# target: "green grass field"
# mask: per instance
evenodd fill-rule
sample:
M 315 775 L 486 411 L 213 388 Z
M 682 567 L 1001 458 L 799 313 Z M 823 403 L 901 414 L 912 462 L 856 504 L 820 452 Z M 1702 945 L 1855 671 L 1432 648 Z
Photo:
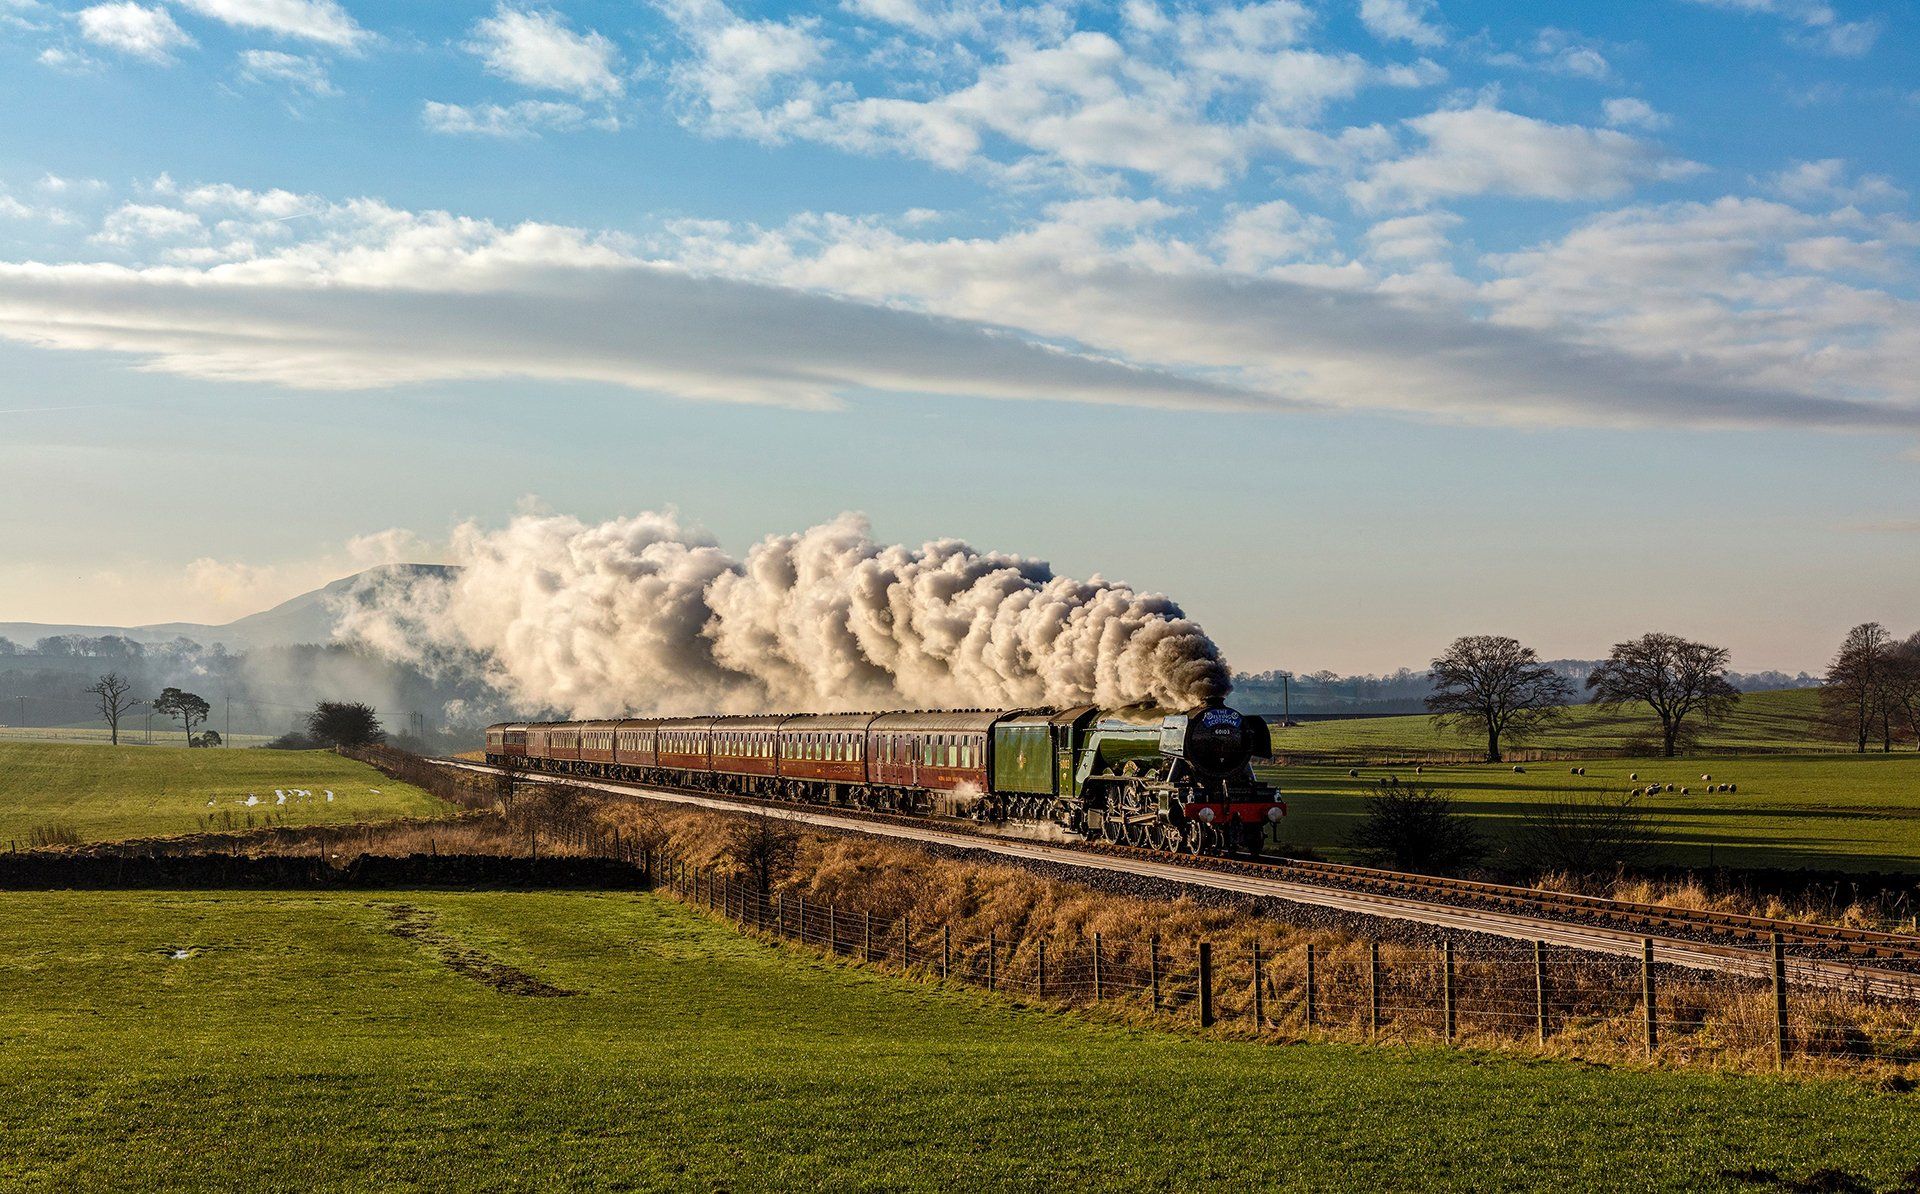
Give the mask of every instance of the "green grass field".
M 1713 758 L 1596 758 L 1585 761 L 1586 777 L 1569 775 L 1570 762 L 1528 763 L 1520 774 L 1509 765 L 1427 763 L 1417 777 L 1409 765 L 1360 766 L 1357 780 L 1346 764 L 1318 763 L 1262 768 L 1261 776 L 1280 788 L 1289 804 L 1285 839 L 1338 861 L 1351 858 L 1343 843 L 1384 774 L 1453 795 L 1458 810 L 1473 817 L 1496 845 L 1513 842 L 1531 811 L 1567 792 L 1626 792 L 1653 780 L 1689 787 L 1690 793 L 1669 792 L 1643 798 L 1657 837 L 1657 861 L 1686 866 L 1780 867 L 1880 871 L 1920 871 L 1920 754 L 1899 755 L 1747 755 Z M 1738 785 L 1737 793 L 1706 793 L 1702 773 Z
M 0 742 L 39 742 L 111 745 L 110 731 L 97 727 L 40 727 L 0 725 Z M 120 745 L 165 746 L 183 745 L 183 735 L 175 726 L 155 727 L 150 734 L 135 721 L 130 728 L 123 727 L 120 737 Z M 269 735 L 234 733 L 225 745 L 236 749 L 260 745 L 272 739 Z
M 1484 751 L 1484 737 L 1436 728 L 1426 715 L 1311 722 L 1273 731 L 1274 751 L 1285 756 L 1320 755 L 1343 758 L 1405 758 L 1437 755 L 1475 757 Z M 1849 746 L 1821 737 L 1813 720 L 1819 706 L 1816 690 L 1806 689 L 1746 694 L 1727 717 L 1703 728 L 1693 751 L 1710 755 L 1754 751 L 1784 751 L 1798 753 L 1843 753 Z M 1504 742 L 1508 750 L 1658 753 L 1660 740 L 1658 724 L 1649 711 L 1633 705 L 1610 711 L 1586 705 L 1569 706 L 1565 717 L 1532 737 Z
M 370 767 L 325 751 L 236 750 L 0 743 L 0 843 L 16 839 L 24 846 L 35 828 L 56 825 L 74 828 L 83 842 L 188 833 L 201 828 L 201 818 L 231 819 L 242 828 L 249 814 L 262 825 L 269 812 L 291 824 L 341 823 L 409 816 L 432 816 L 453 811 L 447 804 L 413 786 L 391 780 Z M 275 789 L 310 789 L 313 797 L 276 804 Z M 244 803 L 250 794 L 259 802 L 251 807 Z M 336 795 L 330 803 L 323 798 L 328 789 Z
M 759 944 L 656 896 L 573 893 L 112 893 L 0 894 L 0 1186 L 9 1189 L 290 1189 L 1058 1189 L 1675 1190 L 1780 1188 L 1727 1175 L 1765 1169 L 1795 1182 L 1827 1168 L 1883 1189 L 1920 1162 L 1920 1098 L 1847 1081 L 1614 1069 L 1426 1047 L 1249 1044 L 1110 1025 L 891 978 Z M 519 996 L 456 971 L 448 959 L 500 979 L 506 966 L 570 996 Z

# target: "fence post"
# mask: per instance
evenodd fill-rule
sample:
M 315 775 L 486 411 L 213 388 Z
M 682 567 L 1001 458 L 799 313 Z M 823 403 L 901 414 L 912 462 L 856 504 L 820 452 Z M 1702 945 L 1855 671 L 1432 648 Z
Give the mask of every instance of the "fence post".
M 1445 1041 L 1450 1044 L 1454 1041 L 1456 1028 L 1455 987 L 1455 958 L 1453 942 L 1449 939 L 1443 942 L 1443 990 L 1444 1036 Z
M 950 924 L 943 924 L 942 931 L 942 955 L 940 976 L 943 982 L 949 978 L 951 957 L 951 933 Z
M 988 968 L 987 972 L 988 984 L 988 990 L 992 993 L 996 988 L 996 970 L 997 938 L 995 932 L 990 931 L 988 942 Z
M 1256 1029 L 1263 1028 L 1265 1024 L 1263 993 L 1263 979 L 1260 943 L 1256 940 L 1252 946 L 1252 977 L 1254 1020 Z
M 1212 995 L 1212 948 L 1210 942 L 1201 941 L 1198 950 L 1200 1005 L 1200 1023 L 1202 1027 L 1210 1027 L 1214 1022 L 1214 1013 Z
M 1044 939 L 1038 941 L 1037 952 L 1036 983 L 1036 998 L 1045 999 L 1046 989 L 1046 943 Z
M 1305 1014 L 1307 1027 L 1311 1029 L 1317 1023 L 1317 982 L 1316 951 L 1313 943 L 1307 943 L 1306 948 L 1305 997 Z
M 774 932 L 777 937 L 786 937 L 786 928 L 784 904 L 784 893 L 776 893 L 774 899 Z
M 1533 957 L 1536 1015 L 1537 1042 L 1539 1046 L 1544 1047 L 1547 1041 L 1548 1031 L 1546 989 L 1546 973 L 1544 955 L 1545 942 L 1536 939 L 1533 943 Z
M 1654 969 L 1654 944 L 1652 938 L 1643 938 L 1642 977 L 1646 1056 L 1652 1057 L 1657 1047 L 1656 994 L 1656 983 Z
M 1381 965 L 1380 946 L 1378 942 L 1369 942 L 1369 1036 L 1377 1037 L 1380 1028 L 1381 1010 Z
M 1785 956 L 1783 937 L 1776 931 L 1771 938 L 1772 986 L 1774 1008 L 1776 1067 L 1782 1069 L 1788 1050 L 1788 1029 Z
M 1159 938 L 1157 933 L 1151 936 L 1150 943 L 1150 969 L 1152 993 L 1152 1009 L 1157 1013 L 1162 1007 L 1160 973 L 1158 953 Z
M 870 910 L 864 913 L 864 926 L 862 960 L 870 964 L 873 960 L 872 937 L 872 919 Z
M 1103 1001 L 1102 938 L 1100 932 L 1095 932 L 1093 942 L 1092 976 L 1093 984 L 1093 997 L 1095 1004 Z
M 830 954 L 838 954 L 837 922 L 836 906 L 829 902 L 828 946 Z
M 912 964 L 911 951 L 911 918 L 910 913 L 903 913 L 901 920 L 901 931 L 902 953 L 901 963 L 903 969 L 910 969 Z

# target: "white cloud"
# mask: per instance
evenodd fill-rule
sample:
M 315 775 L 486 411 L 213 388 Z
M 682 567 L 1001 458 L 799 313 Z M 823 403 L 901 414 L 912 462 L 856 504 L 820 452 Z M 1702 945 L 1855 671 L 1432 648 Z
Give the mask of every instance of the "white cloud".
M 597 32 L 576 33 L 562 16 L 550 10 L 520 9 L 503 3 L 474 26 L 468 48 L 481 58 L 491 72 L 523 86 L 566 93 L 587 99 L 607 99 L 621 95 L 625 87 L 619 73 L 621 56 L 611 41 Z
M 1883 176 L 1865 175 L 1850 180 L 1845 159 L 1831 158 L 1797 162 L 1767 180 L 1768 190 L 1799 203 L 1870 204 L 1896 202 L 1905 198 L 1907 193 Z
M 286 37 L 312 41 L 344 49 L 355 49 L 372 37 L 334 0 L 173 0 L 178 4 L 198 14 L 236 27 L 259 30 Z
M 1445 44 L 1447 39 L 1441 28 L 1431 19 L 1437 7 L 1434 0 L 1360 0 L 1359 12 L 1361 20 L 1368 30 L 1383 40 L 1404 41 L 1425 48 L 1434 48 Z
M 1462 222 L 1459 216 L 1446 212 L 1431 212 L 1380 221 L 1368 228 L 1365 234 L 1369 257 L 1384 262 L 1422 262 L 1443 258 L 1451 247 L 1448 231 Z
M 29 219 L 35 214 L 32 208 L 9 195 L 0 192 L 0 218 L 13 219 Z
M 1668 116 L 1658 111 L 1645 101 L 1634 97 L 1618 97 L 1606 99 L 1602 106 L 1606 124 L 1616 127 L 1633 127 L 1655 130 L 1667 127 L 1671 122 Z
M 1593 425 L 1791 426 L 1920 429 L 1920 380 L 1901 364 L 1912 336 L 1904 307 L 1862 292 L 1767 297 L 1775 314 L 1797 302 L 1834 301 L 1804 342 L 1842 350 L 1820 379 L 1774 368 L 1775 345 L 1752 324 L 1719 355 L 1697 358 L 1682 327 L 1663 330 L 1657 342 L 1638 339 L 1628 324 L 1594 331 L 1575 314 L 1528 323 L 1526 296 L 1548 286 L 1563 255 L 1543 249 L 1538 262 L 1500 259 L 1501 285 L 1479 292 L 1431 265 L 1378 280 L 1353 264 L 1276 265 L 1257 277 L 1222 270 L 1190 247 L 1156 237 L 1114 244 L 1075 227 L 1044 224 L 1001 238 L 918 241 L 870 221 L 824 220 L 742 235 L 695 227 L 662 249 L 705 271 L 743 273 L 783 284 L 999 324 L 1058 343 L 1083 345 L 1143 365 L 1227 378 L 1266 395 L 1334 408 L 1400 411 L 1479 422 Z M 1631 275 L 1631 252 L 1625 265 L 1600 256 L 1568 274 L 1588 286 Z M 1381 246 L 1410 248 L 1419 228 L 1381 228 Z M 1606 300 L 1631 310 L 1635 286 L 1626 280 Z M 1861 307 L 1875 303 L 1876 338 L 1864 337 Z M 1714 228 L 1676 230 L 1676 241 L 1709 240 Z M 1496 325 L 1483 317 L 1489 303 L 1504 313 Z
M 706 129 L 776 141 L 797 126 L 819 117 L 823 103 L 837 93 L 813 85 L 806 76 L 824 60 L 829 45 L 805 19 L 785 22 L 742 19 L 720 0 L 656 0 L 656 6 L 668 17 L 692 53 L 672 66 L 671 78 L 676 91 Z M 782 86 L 798 81 L 798 87 L 782 94 Z
M 82 73 L 92 69 L 97 65 L 94 60 L 83 54 L 60 47 L 51 46 L 42 50 L 35 59 L 42 65 L 52 69 L 70 73 Z
M 1213 244 L 1228 269 L 1254 273 L 1277 264 L 1313 259 L 1324 253 L 1334 240 L 1332 223 L 1323 217 L 1305 214 L 1283 199 L 1233 211 L 1213 239 Z
M 690 123 L 709 131 L 775 142 L 804 138 L 863 153 L 900 153 L 950 169 L 972 169 L 1012 185 L 1052 184 L 1099 191 L 1119 185 L 1115 172 L 1136 172 L 1175 188 L 1218 187 L 1243 173 L 1253 158 L 1295 153 L 1296 144 L 1328 139 L 1305 128 L 1325 106 L 1371 87 L 1425 87 L 1444 80 L 1447 72 L 1432 62 L 1374 64 L 1351 52 L 1321 52 L 1298 44 L 1316 22 L 1311 8 L 1292 0 L 1166 12 L 1146 0 L 1125 7 L 1120 30 L 1074 29 L 1059 18 L 1060 29 L 988 36 L 977 57 L 971 45 L 941 48 L 938 69 L 918 70 L 909 81 L 883 78 L 867 95 L 828 75 L 831 48 L 809 18 L 782 22 L 742 19 L 719 0 L 656 0 L 693 52 L 670 70 Z M 888 3 L 892 21 L 914 29 L 947 10 Z
M 314 58 L 269 50 L 250 49 L 242 52 L 239 57 L 242 78 L 251 82 L 266 84 L 278 84 L 319 97 L 338 96 L 338 89 L 333 85 L 324 64 Z
M 1913 378 L 1910 362 L 1920 358 L 1920 304 L 1829 275 L 1888 261 L 1881 239 L 1895 235 L 1911 246 L 1920 242 L 1920 227 L 1854 212 L 1810 213 L 1776 202 L 1728 197 L 1714 202 L 1635 207 L 1594 217 L 1560 240 L 1492 260 L 1500 276 L 1482 289 L 1501 323 L 1552 331 L 1580 342 L 1615 347 L 1642 356 L 1684 358 L 1750 384 L 1832 395 L 1879 394 L 1891 409 L 1920 411 L 1920 379 Z
M 148 368 L 202 378 L 260 382 L 300 388 L 365 388 L 424 381 L 513 378 L 594 382 L 691 399 L 823 407 L 862 391 L 1209 407 L 1242 407 L 1283 403 L 1223 383 L 1063 352 L 974 324 L 688 271 L 638 258 L 617 242 L 550 225 L 525 224 L 509 229 L 439 213 L 413 214 L 360 200 L 322 213 L 305 240 L 281 249 L 208 266 L 0 263 L 0 336 L 51 348 L 130 353 Z M 191 213 L 128 212 L 119 223 L 178 234 L 190 228 Z
M 161 205 L 128 203 L 121 206 L 108 215 L 101 228 L 91 239 L 98 243 L 127 247 L 150 241 L 170 241 L 184 239 L 198 239 L 206 232 L 200 217 L 194 213 Z
M 82 36 L 99 46 L 155 62 L 171 62 L 173 51 L 196 44 L 177 24 L 166 10 L 158 7 L 148 8 L 132 2 L 103 3 L 82 9 L 75 14 Z
M 1424 139 L 1426 145 L 1415 153 L 1378 163 L 1348 189 L 1356 200 L 1369 207 L 1401 202 L 1421 203 L 1435 197 L 1492 194 L 1563 200 L 1606 198 L 1622 193 L 1639 181 L 1680 177 L 1699 168 L 1672 158 L 1654 146 L 1617 131 L 1550 123 L 1492 107 L 1438 111 L 1404 122 Z
M 1882 27 L 1878 20 L 1844 21 L 1831 5 L 1821 0 L 1689 0 L 1695 4 L 1752 15 L 1764 15 L 1778 18 L 1789 26 L 1789 41 L 1839 57 L 1860 57 L 1870 52 Z
M 576 104 L 527 100 L 508 105 L 486 104 L 467 106 L 430 101 L 423 105 L 422 121 L 430 131 L 443 134 L 518 139 L 535 137 L 544 132 L 568 132 L 590 127 L 613 131 L 619 128 L 617 117 L 593 116 Z

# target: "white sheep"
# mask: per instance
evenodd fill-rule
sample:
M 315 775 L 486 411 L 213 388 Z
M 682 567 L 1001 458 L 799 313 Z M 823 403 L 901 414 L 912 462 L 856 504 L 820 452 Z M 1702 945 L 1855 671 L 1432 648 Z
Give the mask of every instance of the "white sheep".
M 1512 769 L 1515 774 L 1525 774 L 1525 768 L 1516 764 Z
M 1632 781 L 1638 781 L 1638 776 L 1637 772 L 1632 772 L 1634 773 L 1630 773 L 1629 779 Z
M 1350 778 L 1359 778 L 1360 772 L 1356 769 L 1350 769 L 1348 773 Z
M 1707 782 L 1712 780 L 1711 774 L 1703 774 L 1700 777 L 1703 782 Z
M 1682 786 L 1684 787 L 1679 788 L 1679 794 L 1684 795 L 1689 795 L 1689 788 Z

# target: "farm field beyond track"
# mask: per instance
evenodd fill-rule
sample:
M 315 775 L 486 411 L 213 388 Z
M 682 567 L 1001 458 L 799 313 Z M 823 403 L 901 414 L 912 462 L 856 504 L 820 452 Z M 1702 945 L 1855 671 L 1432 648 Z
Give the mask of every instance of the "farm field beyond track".
M 1798 1182 L 1826 1169 L 1884 1189 L 1920 1162 L 1920 1098 L 1841 1081 L 1613 1069 L 1429 1048 L 1250 1044 L 1098 1023 L 887 977 L 757 943 L 659 897 L 571 893 L 113 893 L 0 894 L 0 1151 L 6 1188 L 459 1188 L 563 1185 L 638 1188 L 1188 1188 L 1595 1189 L 1749 1189 L 1761 1170 Z
M 1461 758 L 1482 757 L 1485 738 L 1435 727 L 1425 714 L 1308 722 L 1274 730 L 1273 747 L 1280 755 L 1391 759 L 1442 756 Z M 1852 746 L 1822 737 L 1815 723 L 1820 701 L 1816 689 L 1749 692 L 1721 721 L 1703 726 L 1693 750 L 1703 754 L 1727 754 L 1751 751 L 1805 753 L 1846 753 Z M 1660 749 L 1658 724 L 1649 710 L 1634 704 L 1612 711 L 1581 703 L 1567 707 L 1565 717 L 1530 737 L 1505 742 L 1508 751 L 1654 754 Z
M 1523 773 L 1506 764 L 1426 764 L 1417 776 L 1410 765 L 1297 764 L 1261 769 L 1261 776 L 1280 787 L 1289 806 L 1284 839 L 1338 861 L 1350 860 L 1344 841 L 1383 775 L 1434 789 L 1454 797 L 1457 810 L 1474 818 L 1496 848 L 1511 845 L 1523 834 L 1528 814 L 1568 792 L 1624 794 L 1651 781 L 1690 788 L 1643 797 L 1656 842 L 1655 862 L 1687 866 L 1814 868 L 1863 872 L 1920 870 L 1920 754 L 1744 755 L 1731 757 L 1617 758 L 1528 763 Z M 1706 793 L 1702 773 L 1737 786 L 1738 792 Z M 1586 776 L 1569 774 L 1575 765 L 1585 765 Z
M 23 849 L 35 829 L 53 826 L 72 828 L 83 842 L 194 833 L 209 817 L 222 827 L 230 816 L 234 828 L 264 822 L 269 812 L 289 824 L 328 824 L 451 813 L 452 807 L 416 787 L 387 778 L 371 767 L 326 751 L 290 751 L 125 747 L 0 742 L 0 843 L 18 839 Z M 291 798 L 285 805 L 276 804 L 275 789 L 311 789 L 312 799 Z M 331 803 L 323 798 L 328 789 L 336 795 Z M 245 805 L 250 794 L 260 803 Z

